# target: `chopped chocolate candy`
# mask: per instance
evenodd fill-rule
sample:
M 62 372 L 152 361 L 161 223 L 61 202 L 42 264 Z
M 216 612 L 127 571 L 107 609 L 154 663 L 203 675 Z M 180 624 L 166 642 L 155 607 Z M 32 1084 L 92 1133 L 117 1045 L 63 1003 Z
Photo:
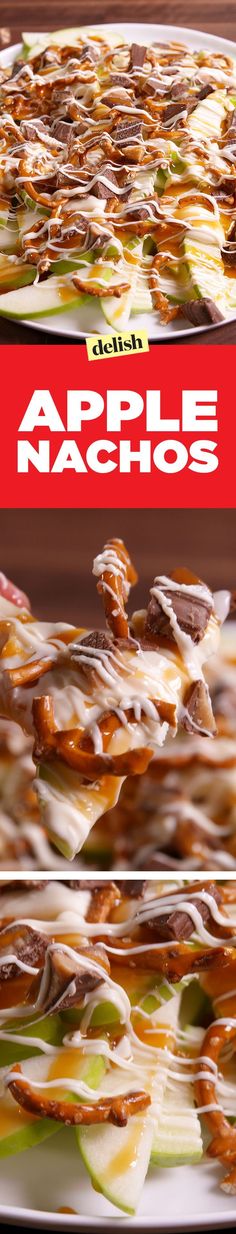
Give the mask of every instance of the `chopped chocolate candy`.
M 45 955 L 48 945 L 48 941 L 47 937 L 28 926 L 18 927 L 17 936 L 15 936 L 15 928 L 9 925 L 9 935 L 12 935 L 11 941 L 7 943 L 6 954 L 6 963 L 0 967 L 0 981 L 11 980 L 19 976 L 20 971 L 18 965 L 12 961 L 8 963 L 7 956 L 7 948 L 12 955 L 12 952 L 24 963 L 36 968 L 41 968 L 43 964 Z
M 137 121 L 139 122 L 120 123 L 114 131 L 113 134 L 115 141 L 121 143 L 129 138 L 139 137 L 141 133 L 141 122 Z
M 221 179 L 217 187 L 216 192 L 217 197 L 221 195 L 228 196 L 234 196 L 236 192 L 236 176 L 228 176 Z
M 34 123 L 23 120 L 21 123 L 21 130 L 24 137 L 26 141 L 31 141 L 41 133 L 47 136 L 47 129 L 45 125 L 41 119 L 35 119 Z
M 226 265 L 235 266 L 236 264 L 236 242 L 235 240 L 231 242 L 226 241 L 222 248 L 221 253 L 222 259 Z
M 116 191 L 117 187 L 117 181 L 116 177 L 113 172 L 108 166 L 100 167 L 100 175 L 109 181 L 109 185 L 104 183 L 102 180 L 96 182 L 93 187 L 93 194 L 99 198 L 107 200 L 117 196 Z M 112 185 L 115 185 L 113 190 Z
M 198 680 L 189 686 L 184 699 L 184 714 L 182 720 L 182 726 L 188 733 L 204 732 L 208 735 L 213 735 L 216 729 L 209 692 L 206 683 L 202 680 Z
M 47 985 L 45 989 L 45 969 L 44 973 L 43 1010 L 51 1013 L 59 1002 L 61 1011 L 82 1002 L 86 994 L 94 990 L 101 984 L 102 978 L 95 973 L 86 968 L 86 956 L 84 962 L 84 968 L 81 964 L 78 957 L 78 968 L 74 961 L 58 947 L 58 949 L 48 953 L 47 962 Z M 99 958 L 98 949 L 94 950 L 94 960 L 99 962 Z
M 99 630 L 95 630 L 81 639 L 81 641 L 76 645 L 79 652 L 80 649 L 83 653 L 83 649 L 87 647 L 91 647 L 100 650 L 109 650 L 113 647 L 113 643 L 111 638 L 104 632 Z
M 143 894 L 146 884 L 146 880 L 140 880 L 136 879 L 132 880 L 128 880 L 124 879 L 118 885 L 121 892 L 122 896 L 126 896 L 130 898 L 142 898 Z
M 227 121 L 226 134 L 226 139 L 228 139 L 229 134 L 233 133 L 232 134 L 234 138 L 236 134 L 236 109 L 235 107 L 233 111 L 229 113 Z
M 183 941 L 188 940 L 196 929 L 195 923 L 189 913 L 178 908 L 172 912 L 170 909 L 159 916 L 151 918 L 148 922 L 148 927 L 155 931 L 155 935 L 158 941 L 172 941 L 170 940 Z M 188 889 L 186 886 L 186 900 L 191 905 L 197 909 L 205 926 L 209 926 L 213 921 L 210 907 L 204 901 L 189 895 Z M 209 884 L 208 889 L 208 894 L 212 896 L 218 904 L 216 884 Z
M 71 123 L 67 121 L 61 120 L 57 120 L 53 127 L 53 131 L 52 134 L 55 139 L 61 143 L 66 144 L 68 140 L 71 135 Z
M 186 111 L 186 107 L 185 103 L 182 104 L 177 102 L 176 103 L 172 103 L 167 106 L 164 111 L 164 124 L 172 118 L 178 115 L 181 115 L 182 112 Z
M 169 601 L 172 610 L 175 615 L 180 629 L 192 638 L 193 642 L 197 643 L 203 638 L 213 607 L 210 595 L 205 594 L 201 597 L 194 595 L 194 587 L 192 593 L 183 591 L 176 584 L 176 590 L 166 588 L 163 594 L 164 601 Z M 158 640 L 159 635 L 163 639 L 175 641 L 175 635 L 171 623 L 171 617 L 165 611 L 158 599 L 153 595 L 148 605 L 145 626 L 145 637 Z
M 204 100 L 210 93 L 214 92 L 214 88 L 211 84 L 207 84 L 201 88 L 197 96 L 196 102 L 198 103 L 200 101 Z
M 130 60 L 130 68 L 138 68 L 143 66 L 145 60 L 147 49 L 147 47 L 140 45 L 136 43 L 132 43 L 131 47 Z
M 120 85 L 125 88 L 130 88 L 132 85 L 132 79 L 130 75 L 124 72 L 122 72 L 111 74 L 112 86 Z
M 193 325 L 197 326 L 213 324 L 224 320 L 223 315 L 216 304 L 210 298 L 203 298 L 190 301 L 186 301 L 181 307 L 182 315 L 188 319 Z
M 169 88 L 165 86 L 162 86 L 158 80 L 155 76 L 148 76 L 140 80 L 139 87 L 141 93 L 147 96 L 155 96 L 157 93 L 159 98 L 164 96 L 169 93 Z

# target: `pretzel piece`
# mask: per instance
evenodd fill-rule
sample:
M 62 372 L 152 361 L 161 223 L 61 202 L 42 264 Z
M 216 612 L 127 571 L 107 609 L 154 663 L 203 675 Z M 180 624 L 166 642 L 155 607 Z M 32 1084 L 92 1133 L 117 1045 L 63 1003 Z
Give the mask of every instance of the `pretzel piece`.
M 123 541 L 114 538 L 106 542 L 101 558 L 96 559 L 94 565 L 94 573 L 98 575 L 97 591 L 102 595 L 107 623 L 116 638 L 129 638 L 129 626 L 128 619 L 125 609 L 125 604 L 131 586 L 137 582 L 137 574 Z
M 55 756 L 64 761 L 71 769 L 76 771 L 86 779 L 94 781 L 105 774 L 117 776 L 136 774 L 144 774 L 152 757 L 152 750 L 147 747 L 142 747 L 127 751 L 113 756 L 107 753 L 97 754 L 89 752 L 81 747 L 81 740 L 82 730 L 76 728 L 68 730 L 57 730 L 54 721 L 53 705 L 50 696 L 33 699 L 33 716 L 36 729 L 40 736 L 43 735 L 43 741 L 35 745 L 34 756 L 37 762 L 45 761 Z
M 68 1102 L 48 1099 L 33 1091 L 28 1081 L 23 1077 L 20 1064 L 14 1064 L 14 1078 L 9 1084 L 10 1091 L 15 1101 L 28 1112 L 39 1117 L 48 1118 L 73 1126 L 82 1125 L 89 1126 L 95 1124 L 110 1122 L 117 1126 L 123 1127 L 127 1125 L 128 1118 L 146 1109 L 150 1104 L 150 1096 L 142 1090 L 125 1094 L 121 1096 L 106 1098 L 93 1102 Z
M 222 1164 L 232 1166 L 222 1185 L 227 1192 L 236 1193 L 236 1127 L 231 1125 L 220 1106 L 218 1110 L 210 1110 L 203 1113 L 208 1125 L 213 1134 L 213 1138 L 208 1149 L 209 1156 L 218 1157 Z M 226 1023 L 216 1023 L 209 1026 L 204 1039 L 201 1054 L 217 1064 L 222 1050 L 230 1041 L 234 1041 L 236 1046 L 236 1027 Z M 211 1079 L 195 1079 L 195 1093 L 199 1106 L 210 1106 L 214 1103 L 218 1104 L 216 1089 L 216 1075 Z M 209 1067 L 206 1061 L 201 1061 L 201 1071 L 209 1073 Z

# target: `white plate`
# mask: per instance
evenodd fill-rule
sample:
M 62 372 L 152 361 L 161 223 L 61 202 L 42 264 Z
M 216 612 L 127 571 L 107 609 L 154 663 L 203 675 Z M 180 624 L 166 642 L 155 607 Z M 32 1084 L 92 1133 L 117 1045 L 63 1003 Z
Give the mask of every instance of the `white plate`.
M 106 1200 L 93 1190 L 76 1146 L 73 1131 L 67 1128 L 45 1143 L 0 1163 L 0 1187 L 1 1195 L 0 1220 L 17 1224 L 39 1226 L 46 1229 L 89 1231 L 103 1230 L 105 1234 L 112 1230 L 128 1230 L 133 1231 L 158 1230 L 158 1234 L 178 1234 L 183 1231 L 217 1228 L 222 1225 L 226 1228 L 236 1227 L 236 1198 L 228 1196 L 219 1188 L 219 1180 L 223 1173 L 215 1162 L 206 1162 L 200 1166 L 158 1170 L 151 1170 L 145 1184 L 141 1203 L 136 1218 L 126 1218 Z M 57 1209 L 63 1206 L 77 1210 L 78 1216 L 58 1214 Z
M 128 41 L 134 41 L 149 44 L 156 40 L 165 42 L 172 39 L 186 43 L 194 49 L 205 49 L 236 57 L 236 44 L 222 38 L 186 28 L 145 23 L 113 23 L 103 26 L 103 30 L 111 30 L 125 35 Z M 104 318 L 97 305 L 84 305 L 82 310 L 78 309 L 52 317 L 46 318 L 44 323 L 36 319 L 23 321 L 19 323 L 41 331 L 66 337 L 83 338 L 92 334 L 114 333 L 113 327 L 104 322 Z M 224 322 L 209 326 L 193 327 L 187 322 L 179 328 L 178 319 L 173 320 L 166 326 L 161 325 L 158 320 L 154 321 L 152 314 L 138 314 L 136 321 L 136 329 L 147 329 L 149 341 L 163 341 L 175 339 L 183 339 L 187 336 L 198 335 L 207 330 L 214 331 L 231 321 L 236 320 L 236 312 L 227 317 Z M 21 49 L 21 43 L 0 52 L 0 64 L 7 66 L 11 64 Z M 101 26 L 93 25 L 91 29 L 100 30 Z

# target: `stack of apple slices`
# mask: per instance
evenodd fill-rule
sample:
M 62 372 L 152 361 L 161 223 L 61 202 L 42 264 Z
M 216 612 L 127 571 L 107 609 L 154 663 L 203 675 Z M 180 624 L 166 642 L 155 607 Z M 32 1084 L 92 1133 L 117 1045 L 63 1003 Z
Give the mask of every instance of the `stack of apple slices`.
M 5 1083 L 6 1077 L 14 1074 L 14 1065 L 18 1059 L 24 1059 L 23 1074 L 44 1095 L 48 1096 L 48 1084 L 54 1082 L 53 1095 L 73 1100 L 73 1080 L 78 1087 L 82 1081 L 99 1096 L 113 1096 L 135 1086 L 135 1080 L 149 1092 L 152 1102 L 146 1111 L 129 1119 L 125 1128 L 108 1124 L 76 1127 L 75 1133 L 81 1156 L 94 1186 L 117 1208 L 129 1214 L 136 1212 L 149 1166 L 175 1165 L 199 1161 L 202 1154 L 201 1128 L 190 1085 L 180 1085 L 180 1091 L 173 1095 L 168 1088 L 169 1059 L 175 1052 L 178 1031 L 180 1004 L 184 983 L 172 986 L 156 983 L 155 990 L 141 998 L 132 1013 L 135 1039 L 131 1038 L 132 1058 L 130 1072 L 125 1047 L 118 1056 L 114 1052 L 114 1064 L 108 1060 L 106 1048 L 107 1030 L 114 1019 L 114 1004 L 102 1003 L 94 1011 L 90 1022 L 93 1029 L 94 1049 L 90 1039 L 86 1054 L 86 1038 L 82 1038 L 80 1047 L 73 1048 L 73 1031 L 69 1033 L 70 1047 L 66 1031 L 78 1029 L 80 1010 L 49 1015 L 27 1027 L 27 1021 L 16 1026 L 16 1022 L 5 1023 L 0 1042 L 0 1055 L 6 1065 L 1 1068 L 2 1094 L 0 1108 L 0 1157 L 17 1153 L 37 1144 L 60 1130 L 61 1124 L 48 1118 L 32 1116 L 17 1105 Z M 100 1037 L 94 1038 L 97 1019 L 100 1024 Z M 140 985 L 148 983 L 144 974 Z M 134 1004 L 136 996 L 134 989 L 132 998 Z

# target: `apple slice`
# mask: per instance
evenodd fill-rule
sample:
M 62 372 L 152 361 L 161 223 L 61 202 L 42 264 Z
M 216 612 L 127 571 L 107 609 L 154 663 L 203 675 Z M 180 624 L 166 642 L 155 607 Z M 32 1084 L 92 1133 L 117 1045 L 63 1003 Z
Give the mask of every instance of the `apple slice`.
M 188 120 L 188 129 L 193 137 L 204 139 L 210 138 L 211 142 L 216 141 L 221 137 L 223 122 L 228 111 L 233 110 L 233 106 L 227 96 L 226 91 L 222 90 L 213 92 L 203 100 L 199 102 L 197 106 L 191 114 Z
M 35 278 L 35 267 L 23 262 L 21 258 L 19 258 L 0 253 L 0 306 L 5 293 L 12 295 L 15 291 L 31 284 Z
M 23 54 L 26 59 L 39 54 L 49 46 L 54 45 L 61 47 L 69 45 L 70 46 L 76 45 L 79 39 L 86 41 L 86 39 L 97 34 L 97 30 L 92 27 L 75 27 L 46 33 L 26 32 L 22 34 L 23 46 Z M 106 41 L 111 48 L 122 45 L 125 42 L 123 36 L 110 30 L 106 29 L 105 36 Z
M 127 282 L 129 282 L 129 290 L 123 293 L 119 299 L 112 295 L 101 299 L 101 307 L 106 321 L 118 331 L 125 329 L 129 321 L 130 316 L 135 298 L 138 280 L 140 273 L 140 267 L 142 258 L 143 244 L 141 241 L 130 242 L 124 250 L 124 267 L 121 273 Z
M 134 1116 L 123 1129 L 111 1125 L 95 1126 L 90 1128 L 78 1129 L 76 1133 L 82 1158 L 91 1178 L 93 1186 L 101 1192 L 115 1206 L 130 1215 L 134 1214 L 140 1199 L 149 1163 L 153 1137 L 153 1125 L 148 1111 L 146 1115 Z
M 0 315 L 11 318 L 17 317 L 22 319 L 48 316 L 64 312 L 81 306 L 85 301 L 85 297 L 76 291 L 71 281 L 62 277 L 52 277 L 47 280 L 33 285 L 26 290 L 22 287 L 18 290 L 0 296 Z M 30 269 L 26 265 L 25 270 Z
M 54 1133 L 58 1128 L 57 1124 L 50 1123 L 50 1119 L 41 1119 L 30 1115 L 17 1105 L 9 1090 L 5 1089 L 0 1105 L 0 1158 L 23 1151 L 31 1146 L 40 1142 Z M 40 1057 L 28 1060 L 24 1065 L 24 1071 L 28 1078 L 42 1081 L 46 1079 L 48 1074 L 48 1058 Z M 2 1068 L 1 1079 L 5 1076 Z
M 130 1119 L 126 1127 L 120 1128 L 107 1125 L 76 1129 L 76 1134 L 83 1161 L 90 1174 L 93 1186 L 101 1191 L 107 1199 L 117 1207 L 131 1216 L 135 1213 L 140 1199 L 151 1156 L 153 1141 L 153 1121 L 156 1116 L 156 1109 L 161 1112 L 166 1084 L 168 1060 L 165 1056 L 166 1046 L 173 1042 L 177 1025 L 180 1000 L 180 994 L 175 994 L 168 1003 L 160 1006 L 148 1024 L 148 1034 L 152 1026 L 153 1036 L 146 1036 L 146 1043 L 156 1045 L 158 1049 L 158 1056 L 156 1064 L 151 1057 L 149 1073 L 140 1071 L 138 1085 L 149 1091 L 152 1099 L 151 1105 L 145 1112 Z M 129 1072 L 124 1072 L 123 1081 L 118 1075 L 114 1075 L 114 1067 L 104 1078 L 102 1084 L 103 1092 L 127 1091 L 129 1084 Z M 145 1041 L 145 1027 L 141 1037 L 141 1024 L 147 1025 L 146 1021 L 140 1020 L 140 1044 Z M 160 1053 L 163 1053 L 163 1060 L 160 1061 Z
M 200 1119 L 194 1104 L 193 1086 L 176 1082 L 176 1088 L 165 1093 L 163 1104 L 154 1137 L 151 1154 L 151 1163 L 161 1168 L 166 1167 L 173 1167 L 186 1164 L 195 1164 L 199 1162 L 203 1154 L 203 1148 Z
M 11 213 L 9 203 L 4 200 L 0 200 L 0 253 L 15 253 L 17 249 L 18 233 L 16 220 Z
M 40 1046 L 31 1045 L 31 1039 L 36 1037 L 56 1047 L 61 1045 L 65 1029 L 62 1021 L 59 1015 L 56 1014 L 46 1015 L 44 1019 L 35 1024 L 28 1025 L 27 1022 L 17 1023 L 17 1033 L 15 1021 L 10 1021 L 4 1025 L 4 1032 L 14 1034 L 14 1040 L 10 1041 L 0 1040 L 0 1067 L 4 1067 L 9 1066 L 13 1063 L 32 1057 L 40 1053 Z M 23 1044 L 18 1040 L 18 1036 L 27 1038 L 27 1044 Z
M 9 1089 L 5 1089 L 0 1105 L 0 1158 L 23 1151 L 49 1137 L 61 1129 L 62 1124 L 46 1118 L 39 1118 L 28 1114 L 17 1103 L 10 1093 Z M 95 1089 L 101 1082 L 105 1066 L 102 1056 L 94 1055 L 89 1058 L 75 1050 L 66 1051 L 63 1047 L 52 1059 L 48 1059 L 45 1055 L 29 1059 L 24 1063 L 24 1073 L 27 1078 L 42 1083 L 42 1091 L 45 1080 L 58 1077 L 58 1088 L 60 1089 L 63 1075 L 69 1076 L 76 1079 L 83 1079 L 90 1087 Z M 1 1069 L 1 1079 L 6 1073 L 6 1069 Z M 66 1099 L 74 1100 L 70 1093 Z

